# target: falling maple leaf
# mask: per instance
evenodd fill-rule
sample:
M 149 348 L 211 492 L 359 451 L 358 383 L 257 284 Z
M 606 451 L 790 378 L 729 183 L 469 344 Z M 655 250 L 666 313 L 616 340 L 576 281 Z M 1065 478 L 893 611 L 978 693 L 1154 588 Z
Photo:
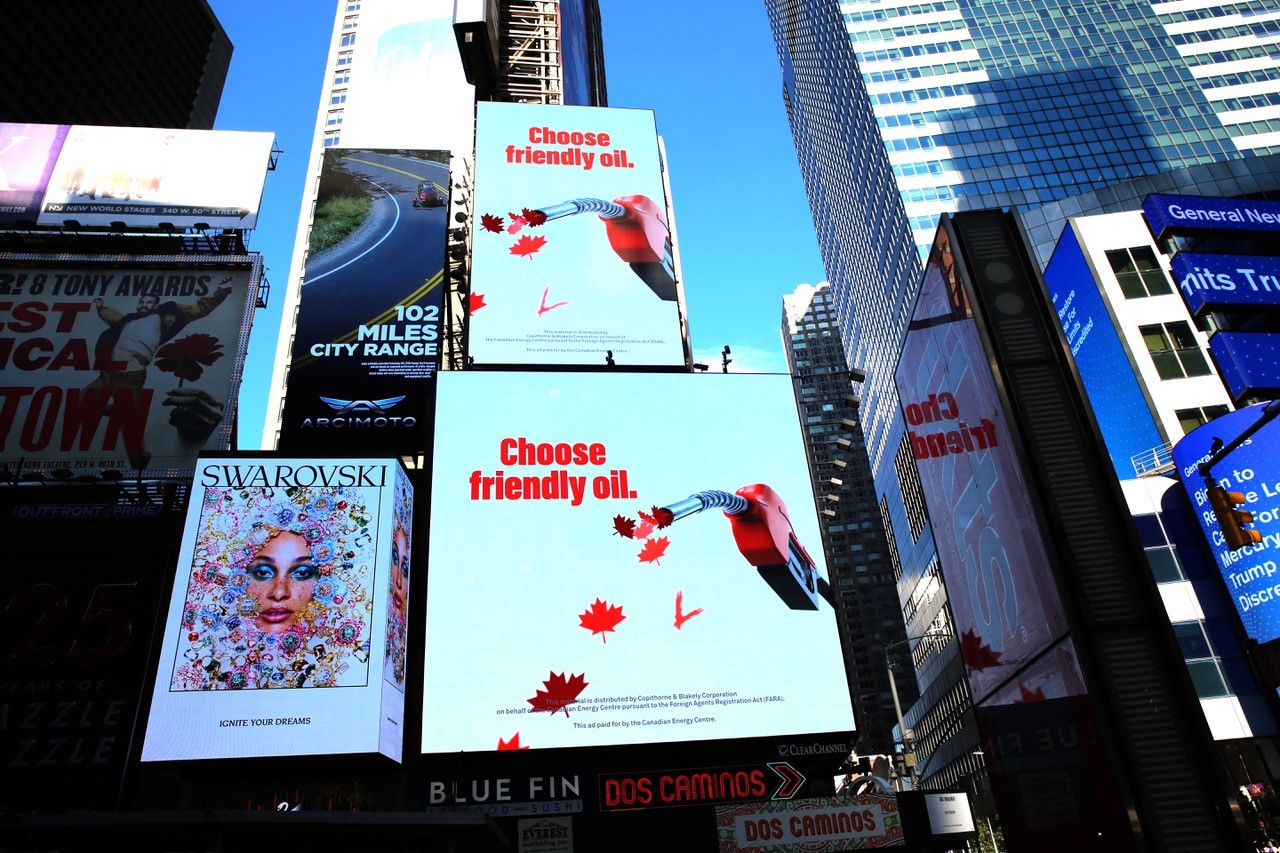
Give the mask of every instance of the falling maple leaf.
M 567 706 L 577 701 L 577 696 L 588 685 L 584 680 L 585 673 L 571 676 L 566 680 L 564 673 L 555 673 L 551 671 L 548 679 L 543 682 L 545 690 L 537 690 L 535 696 L 526 700 L 532 707 L 532 711 L 550 711 L 552 715 L 562 709 L 568 718 Z
M 473 314 L 487 305 L 484 298 L 484 294 L 473 293 L 469 296 L 468 303 L 468 310 L 469 314 Z
M 535 227 L 544 224 L 547 220 L 547 216 L 542 210 L 532 210 L 528 208 L 522 208 L 521 218 L 531 227 Z
M 613 632 L 616 626 L 627 617 L 623 615 L 621 606 L 612 606 L 598 597 L 588 610 L 580 615 L 580 627 L 591 630 L 593 636 L 599 633 L 602 637 L 602 642 L 607 642 L 606 632 Z
M 508 234 L 514 234 L 521 230 L 523 226 L 527 224 L 526 220 L 519 214 L 513 212 L 508 214 L 512 219 L 511 223 L 506 229 Z
M 547 242 L 545 237 L 540 236 L 534 236 L 526 235 L 520 238 L 516 242 L 509 250 L 511 254 L 530 257 L 535 253 Z
M 1042 687 L 1038 687 L 1033 691 L 1029 690 L 1023 685 L 1019 683 L 1020 698 L 1014 700 L 1014 704 L 1026 703 L 1038 701 L 1044 701 L 1046 698 Z
M 645 517 L 641 513 L 642 519 L 635 529 L 634 538 L 639 539 L 644 539 L 648 538 L 655 528 L 655 524 L 653 519 Z
M 674 515 L 668 508 L 654 506 L 651 510 L 652 516 L 655 521 L 658 528 L 663 529 L 671 525 L 674 520 Z
M 993 651 L 990 646 L 981 642 L 981 638 L 972 629 L 961 633 L 961 645 L 962 659 L 969 668 L 976 671 L 981 671 L 1001 664 L 1001 653 Z
M 668 537 L 657 537 L 659 538 L 646 540 L 638 557 L 641 562 L 645 562 L 654 563 L 660 565 L 659 559 L 664 555 L 669 543 Z
M 179 388 L 184 380 L 195 381 L 201 378 L 205 366 L 210 366 L 224 355 L 222 343 L 214 336 L 203 333 L 195 333 L 165 344 L 156 351 L 156 366 L 160 371 L 173 373 L 179 380 Z
M 625 538 L 634 538 L 634 534 L 636 529 L 636 522 L 621 515 L 618 515 L 613 518 L 614 535 L 619 535 Z
M 482 214 L 481 221 L 482 228 L 493 233 L 502 233 L 505 221 L 501 216 L 496 216 L 488 214 Z
M 696 616 L 704 612 L 704 608 L 698 608 L 688 613 L 684 613 L 682 608 L 683 598 L 683 591 L 677 591 L 675 602 L 675 621 L 674 626 L 677 630 L 681 630 L 684 623 Z
M 497 748 L 498 751 L 513 750 L 527 750 L 531 747 L 520 745 L 520 733 L 516 732 L 514 736 L 508 741 L 499 738 Z

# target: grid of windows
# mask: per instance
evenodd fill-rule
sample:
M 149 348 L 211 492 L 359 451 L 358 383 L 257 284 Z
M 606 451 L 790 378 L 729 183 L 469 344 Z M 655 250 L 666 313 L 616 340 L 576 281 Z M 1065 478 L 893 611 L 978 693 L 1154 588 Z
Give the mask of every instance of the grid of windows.
M 1180 321 L 1140 326 L 1140 331 L 1160 378 L 1169 379 L 1210 375 L 1211 369 L 1188 323 Z
M 1131 299 L 1172 293 L 1173 289 L 1167 273 L 1161 268 L 1154 251 L 1148 246 L 1137 247 L 1106 251 L 1106 256 L 1119 285 L 1126 298 Z
M 1176 416 L 1185 435 L 1209 421 L 1227 414 L 1230 409 L 1225 405 L 1210 406 L 1176 410 Z

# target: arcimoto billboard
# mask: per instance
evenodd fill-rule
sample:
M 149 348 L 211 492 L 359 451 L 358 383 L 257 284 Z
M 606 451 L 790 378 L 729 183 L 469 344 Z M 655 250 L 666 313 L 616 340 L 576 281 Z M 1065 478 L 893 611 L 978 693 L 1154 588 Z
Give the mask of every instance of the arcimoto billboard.
M 686 364 L 677 280 L 653 112 L 644 110 L 482 103 L 477 108 L 475 219 L 468 355 L 478 365 L 570 365 L 676 367 Z
M 60 227 L 69 221 L 92 227 L 113 226 L 154 229 L 164 223 L 179 229 L 195 226 L 230 229 L 254 229 L 275 138 L 272 133 L 148 128 L 12 124 L 0 123 L 0 225 L 24 221 Z
M 895 378 L 907 425 L 907 432 L 919 474 L 975 705 L 1067 632 L 1067 624 L 1042 537 L 989 358 L 958 269 L 948 233 L 941 227 L 928 261 Z
M 833 612 L 822 591 L 826 581 L 813 498 L 789 376 L 467 372 L 442 373 L 436 422 L 426 636 L 423 751 L 431 753 L 665 742 L 851 731 L 854 725 Z
M 288 453 L 331 452 L 346 445 L 364 451 L 419 452 L 426 447 L 435 374 L 438 370 L 450 174 L 447 151 L 335 149 L 326 150 L 296 328 L 279 447 Z
M 197 468 L 169 607 L 142 757 L 143 761 L 378 752 L 399 760 L 403 742 L 404 627 L 407 617 L 409 535 L 412 528 L 413 490 L 396 460 L 360 458 L 314 460 L 258 457 L 202 457 Z
M 163 472 L 189 471 L 200 450 L 225 448 L 229 440 L 246 342 L 261 272 L 261 259 L 255 256 L 216 256 L 204 262 L 182 258 L 40 257 L 0 265 L 0 459 L 11 467 L 46 468 Z

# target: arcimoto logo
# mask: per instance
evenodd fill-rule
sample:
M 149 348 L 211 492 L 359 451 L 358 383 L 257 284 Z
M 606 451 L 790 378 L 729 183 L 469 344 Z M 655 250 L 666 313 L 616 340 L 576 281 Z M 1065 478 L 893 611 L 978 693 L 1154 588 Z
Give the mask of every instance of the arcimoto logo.
M 333 418 L 304 418 L 301 424 L 302 429 L 413 427 L 417 425 L 417 419 L 412 416 L 401 417 L 388 415 L 388 411 L 406 399 L 406 395 L 372 400 L 349 400 L 322 396 L 318 398 L 337 413 Z

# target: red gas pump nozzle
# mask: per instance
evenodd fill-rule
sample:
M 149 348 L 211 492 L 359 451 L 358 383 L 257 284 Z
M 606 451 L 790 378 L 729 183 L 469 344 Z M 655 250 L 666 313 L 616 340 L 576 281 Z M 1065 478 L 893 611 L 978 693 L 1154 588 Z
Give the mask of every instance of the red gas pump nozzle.
M 655 517 L 662 526 L 705 509 L 721 508 L 729 519 L 737 548 L 788 607 L 797 610 L 817 610 L 821 599 L 831 603 L 830 584 L 817 572 L 816 565 L 794 533 L 784 502 L 772 488 L 762 483 L 743 487 L 733 494 L 721 491 L 704 491 L 658 509 Z
M 573 199 L 537 210 L 549 221 L 584 212 L 595 212 L 605 224 L 607 237 L 616 254 L 664 301 L 676 301 L 677 295 L 670 231 L 661 205 L 646 196 L 631 195 L 617 198 L 613 202 L 591 198 Z

